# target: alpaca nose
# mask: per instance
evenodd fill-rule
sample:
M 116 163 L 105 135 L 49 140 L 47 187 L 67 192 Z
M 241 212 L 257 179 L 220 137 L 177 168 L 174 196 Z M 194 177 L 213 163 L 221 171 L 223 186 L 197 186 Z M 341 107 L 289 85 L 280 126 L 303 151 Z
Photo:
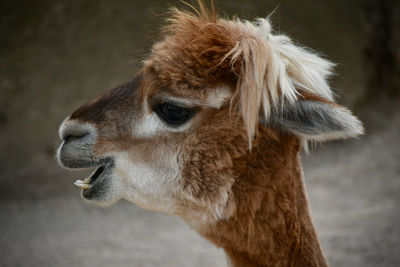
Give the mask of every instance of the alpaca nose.
M 93 128 L 90 124 L 68 119 L 67 117 L 61 125 L 59 131 L 59 133 L 61 140 L 66 142 L 78 139 L 81 139 L 90 135 L 92 140 L 95 136 L 95 132 Z
M 67 118 L 60 126 L 59 134 L 62 140 L 62 142 L 57 152 L 57 157 L 61 165 L 68 168 L 84 168 L 92 166 L 96 166 L 101 162 L 98 160 L 96 160 L 93 154 L 93 146 L 96 140 L 97 134 L 95 128 L 91 124 L 78 121 Z

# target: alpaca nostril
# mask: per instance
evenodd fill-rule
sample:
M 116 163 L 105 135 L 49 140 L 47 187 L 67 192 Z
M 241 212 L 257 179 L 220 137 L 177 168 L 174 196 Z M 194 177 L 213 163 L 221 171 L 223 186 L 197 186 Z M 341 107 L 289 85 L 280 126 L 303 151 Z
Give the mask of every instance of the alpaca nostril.
M 62 141 L 70 141 L 74 140 L 81 139 L 89 135 L 93 136 L 93 138 L 96 134 L 96 132 L 93 126 L 87 123 L 82 123 L 78 121 L 66 119 L 61 125 L 60 127 L 59 134 Z
M 63 136 L 63 140 L 67 142 L 70 141 L 82 138 L 89 134 L 90 133 L 85 133 L 84 134 L 76 135 L 71 135 L 73 134 L 66 135 L 64 138 Z
M 85 125 L 84 125 L 69 124 L 62 128 L 60 135 L 62 140 L 65 141 L 70 141 L 83 138 L 84 137 L 90 134 L 90 133 L 89 129 L 86 129 Z

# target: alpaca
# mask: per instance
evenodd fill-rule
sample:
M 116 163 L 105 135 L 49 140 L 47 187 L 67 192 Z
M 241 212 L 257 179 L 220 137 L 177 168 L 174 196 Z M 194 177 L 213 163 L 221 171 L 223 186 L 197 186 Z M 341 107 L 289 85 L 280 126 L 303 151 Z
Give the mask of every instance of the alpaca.
M 327 266 L 312 222 L 303 181 L 299 152 L 308 141 L 323 141 L 357 136 L 363 133 L 362 124 L 349 110 L 335 102 L 327 80 L 334 65 L 309 50 L 296 46 L 287 36 L 274 34 L 268 19 L 259 19 L 254 22 L 219 18 L 212 7 L 209 11 L 199 1 L 199 9 L 192 11 L 173 10 L 164 31 L 164 38 L 153 46 L 150 55 L 134 78 L 127 83 L 111 90 L 84 104 L 66 118 L 60 127 L 60 136 L 63 141 L 58 151 L 58 158 L 61 165 L 67 168 L 97 168 L 90 177 L 74 182 L 82 191 L 83 198 L 98 205 L 109 205 L 123 198 L 145 208 L 179 216 L 201 235 L 225 251 L 229 266 Z

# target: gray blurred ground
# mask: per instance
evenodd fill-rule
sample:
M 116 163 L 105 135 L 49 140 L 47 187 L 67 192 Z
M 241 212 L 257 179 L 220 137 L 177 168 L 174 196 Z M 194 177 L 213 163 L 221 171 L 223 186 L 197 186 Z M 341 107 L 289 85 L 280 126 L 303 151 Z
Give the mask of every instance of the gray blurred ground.
M 0 2 L 0 242 L 0 266 L 226 266 L 223 252 L 202 239 L 178 218 L 147 211 L 123 201 L 107 209 L 90 206 L 80 199 L 78 190 L 71 184 L 75 178 L 85 176 L 82 172 L 71 173 L 59 168 L 54 158 L 54 151 L 58 143 L 57 128 L 62 119 L 87 99 L 130 79 L 145 57 L 152 40 L 159 38 L 156 29 L 162 19 L 167 6 L 180 5 L 177 1 L 60 1 L 39 1 Z M 326 144 L 303 156 L 305 175 L 313 215 L 325 254 L 332 266 L 400 266 L 400 114 L 398 67 L 400 57 L 399 4 L 395 1 L 280 1 L 278 12 L 272 18 L 279 31 L 288 33 L 301 43 L 321 52 L 339 64 L 337 68 L 338 74 L 332 81 L 340 102 L 352 107 L 367 125 L 367 135 L 358 140 Z M 278 5 L 278 1 L 218 1 L 219 7 L 228 14 L 237 14 L 246 18 L 266 15 Z M 385 9 L 377 15 L 382 2 L 388 3 Z

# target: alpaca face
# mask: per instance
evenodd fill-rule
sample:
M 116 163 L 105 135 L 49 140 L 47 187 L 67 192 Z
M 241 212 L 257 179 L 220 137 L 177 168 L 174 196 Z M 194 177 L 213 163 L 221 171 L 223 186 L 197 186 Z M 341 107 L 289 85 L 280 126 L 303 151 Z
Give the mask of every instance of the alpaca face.
M 183 172 L 196 172 L 193 168 L 188 171 L 188 166 L 197 160 L 200 164 L 201 159 L 193 159 L 197 153 L 190 154 L 190 150 L 198 141 L 198 129 L 204 126 L 209 128 L 213 121 L 209 116 L 217 117 L 230 95 L 230 88 L 222 86 L 209 91 L 201 97 L 187 95 L 178 95 L 165 88 L 160 89 L 157 85 L 156 77 L 144 69 L 130 82 L 114 89 L 84 104 L 63 122 L 60 128 L 60 135 L 63 141 L 58 152 L 59 163 L 68 168 L 96 168 L 90 177 L 74 182 L 78 187 L 82 188 L 82 196 L 89 201 L 102 205 L 108 205 L 121 198 L 127 199 L 143 207 L 168 213 L 187 214 L 193 209 L 199 210 L 208 208 L 209 203 L 199 203 L 193 196 L 198 186 L 183 178 Z M 222 202 L 227 202 L 228 192 L 218 192 Z
M 285 35 L 272 35 L 269 20 L 261 19 L 253 23 L 238 20 L 232 21 L 176 11 L 164 40 L 154 45 L 150 57 L 146 60 L 142 69 L 131 82 L 111 90 L 81 106 L 64 121 L 60 128 L 60 135 L 63 141 L 58 152 L 59 163 L 68 168 L 97 168 L 90 177 L 75 183 L 82 191 L 82 196 L 86 199 L 101 205 L 111 204 L 122 197 L 146 208 L 179 215 L 191 222 L 211 221 L 229 217 L 235 209 L 235 202 L 231 190 L 233 184 L 244 175 L 234 171 L 236 165 L 243 165 L 250 152 L 253 137 L 269 138 L 276 133 L 284 132 L 299 139 L 320 141 L 357 136 L 363 132 L 362 124 L 345 108 L 335 103 L 326 79 L 331 73 L 332 64 L 312 53 L 296 46 Z

